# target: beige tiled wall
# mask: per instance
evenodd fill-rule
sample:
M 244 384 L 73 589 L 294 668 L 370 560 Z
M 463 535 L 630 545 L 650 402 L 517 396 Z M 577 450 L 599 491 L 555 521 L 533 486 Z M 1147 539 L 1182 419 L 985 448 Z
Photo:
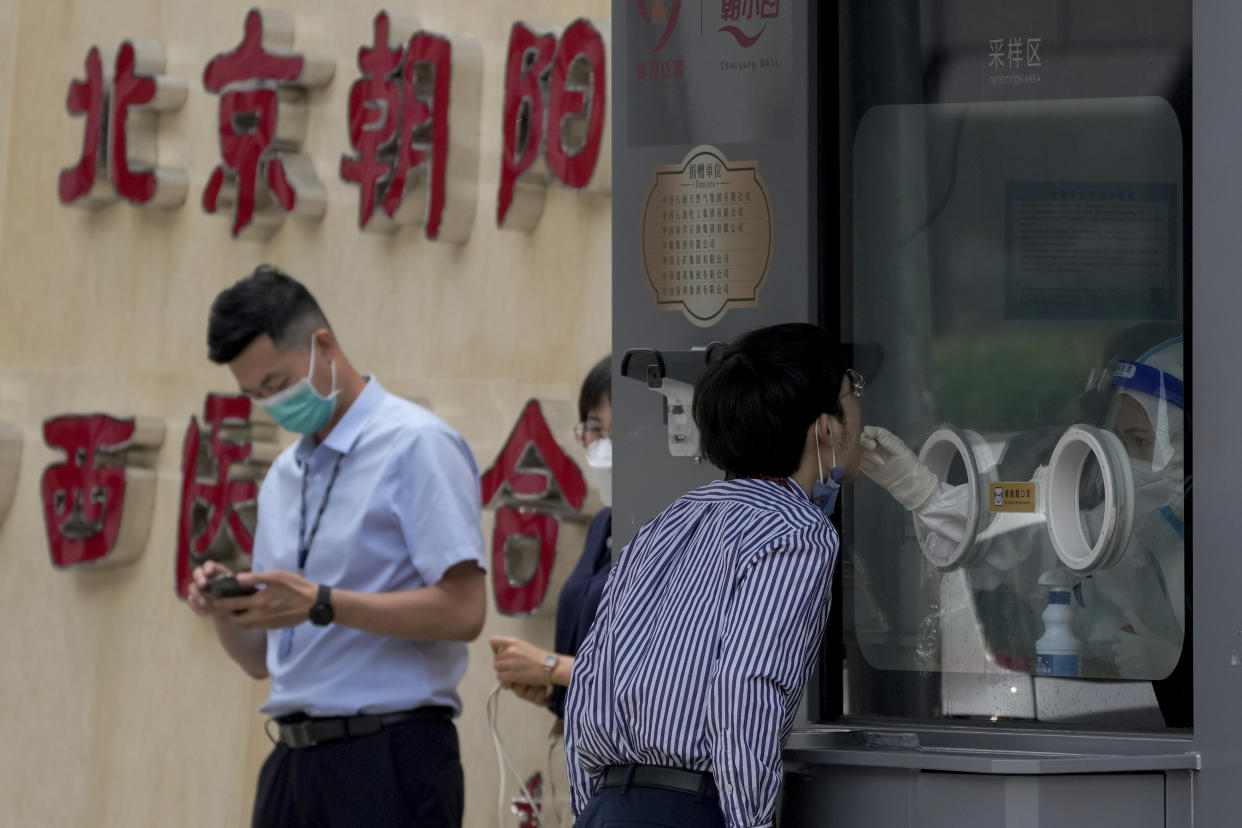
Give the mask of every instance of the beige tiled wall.
M 216 98 L 202 88 L 202 70 L 209 58 L 238 44 L 247 3 L 174 0 L 11 0 L 0 7 L 0 420 L 16 424 L 25 439 L 16 498 L 0 533 L 0 717 L 0 826 L 221 826 L 247 823 L 255 776 L 268 748 L 256 710 L 267 688 L 248 679 L 220 651 L 208 626 L 174 598 L 172 583 L 182 435 L 209 390 L 231 390 L 230 375 L 205 359 L 205 312 L 214 293 L 266 260 L 304 280 L 319 298 L 353 362 L 405 396 L 423 398 L 468 439 L 481 469 L 488 468 L 528 397 L 570 403 L 583 374 L 610 346 L 610 201 L 551 187 L 543 220 L 530 236 L 495 229 L 504 56 L 510 23 L 520 19 L 563 26 L 580 15 L 608 18 L 606 0 L 505 0 L 410 3 L 428 29 L 474 35 L 485 48 L 477 215 L 471 240 L 460 247 L 426 241 L 415 228 L 390 237 L 357 230 L 357 189 L 338 178 L 339 156 L 347 150 L 346 102 L 359 46 L 369 45 L 377 3 L 281 2 L 296 20 L 296 48 L 335 56 L 337 76 L 327 89 L 312 95 L 307 149 L 328 192 L 328 212 L 319 223 L 289 222 L 266 244 L 231 241 L 227 217 L 205 215 L 199 206 L 203 186 L 217 161 Z M 160 138 L 161 162 L 186 167 L 191 189 L 185 207 L 162 215 L 119 204 L 97 213 L 61 207 L 56 198 L 56 173 L 77 160 L 82 124 L 63 109 L 69 79 L 80 76 L 87 48 L 144 36 L 164 41 L 169 72 L 189 80 L 186 107 L 165 121 Z M 59 456 L 42 443 L 40 423 L 51 414 L 96 411 L 163 418 L 167 426 L 149 542 L 137 563 L 107 572 L 56 571 L 50 564 L 38 497 L 41 471 Z M 466 709 L 459 725 L 466 769 L 467 826 L 495 826 L 497 773 L 483 703 L 492 683 L 485 638 L 500 631 L 551 645 L 553 600 L 539 614 L 522 620 L 490 615 L 461 689 Z M 551 717 L 510 697 L 503 700 L 502 734 L 522 769 L 539 767 Z M 562 530 L 552 596 L 578 556 L 586 527 L 567 523 Z

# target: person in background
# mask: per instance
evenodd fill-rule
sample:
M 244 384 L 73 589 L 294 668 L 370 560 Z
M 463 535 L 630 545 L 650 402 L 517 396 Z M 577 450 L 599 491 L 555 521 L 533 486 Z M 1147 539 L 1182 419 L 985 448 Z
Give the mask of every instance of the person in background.
M 610 357 L 605 357 L 592 368 L 582 383 L 578 399 L 578 421 L 574 435 L 585 450 L 590 475 L 604 506 L 591 522 L 581 556 L 562 588 L 558 599 L 554 650 L 549 651 L 517 637 L 494 636 L 489 639 L 498 681 L 526 701 L 546 707 L 556 716 L 554 735 L 562 733 L 566 693 L 573 673 L 576 654 L 594 619 L 611 563 L 611 480 L 612 446 L 611 368 Z
M 644 525 L 621 553 L 607 583 L 594 624 L 580 647 L 566 705 L 565 735 L 574 813 L 581 828 L 636 824 L 682 828 L 771 826 L 782 777 L 782 753 L 826 626 L 839 541 L 830 519 L 842 481 L 854 480 L 859 470 L 862 376 L 841 366 L 839 344 L 817 325 L 785 324 L 751 331 L 727 347 L 707 367 L 694 393 L 693 413 L 706 459 L 724 471 L 727 478 L 690 491 Z
M 260 773 L 253 813 L 253 826 L 344 826 L 377 825 L 460 826 L 464 807 L 463 775 L 453 718 L 462 706 L 455 687 L 467 668 L 466 642 L 478 637 L 485 619 L 486 601 L 478 471 L 468 446 L 454 430 L 425 409 L 389 394 L 375 377 L 358 373 L 350 364 L 319 305 L 303 285 L 272 267 L 262 266 L 215 298 L 207 334 L 209 359 L 230 369 L 240 388 L 280 426 L 302 436 L 274 461 L 260 489 L 252 571 L 235 575 L 236 583 L 258 591 L 248 596 L 217 597 L 215 578 L 231 574 L 214 560 L 195 569 L 187 600 L 192 611 L 211 618 L 223 649 L 250 677 L 271 679 L 270 695 L 261 710 L 275 719 L 278 741 Z

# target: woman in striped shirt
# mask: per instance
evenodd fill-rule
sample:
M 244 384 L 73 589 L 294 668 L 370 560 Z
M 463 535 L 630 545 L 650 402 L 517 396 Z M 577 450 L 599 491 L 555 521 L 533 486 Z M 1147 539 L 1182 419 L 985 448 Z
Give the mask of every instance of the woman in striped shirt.
M 566 709 L 566 743 L 576 824 L 588 828 L 631 821 L 654 826 L 771 826 L 782 772 L 781 755 L 825 628 L 839 537 L 829 520 L 841 482 L 855 479 L 859 470 L 862 376 L 841 367 L 838 346 L 821 327 L 787 323 L 750 332 L 728 347 L 707 369 L 696 389 L 693 411 L 705 457 L 726 473 L 726 478 L 685 494 L 638 531 L 609 577 L 595 622 L 578 652 Z

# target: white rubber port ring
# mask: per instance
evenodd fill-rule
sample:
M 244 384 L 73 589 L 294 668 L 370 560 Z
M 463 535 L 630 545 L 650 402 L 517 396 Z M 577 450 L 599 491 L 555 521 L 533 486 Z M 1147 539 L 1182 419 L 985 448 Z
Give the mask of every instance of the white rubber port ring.
M 957 456 L 963 458 L 968 486 L 976 495 L 968 501 L 967 521 L 962 539 L 956 547 L 946 554 L 933 554 L 924 548 L 924 557 L 940 571 L 952 571 L 972 563 L 976 537 L 991 524 L 992 514 L 987 505 L 991 483 L 996 482 L 996 463 L 991 451 L 981 436 L 975 432 L 946 424 L 938 427 L 923 444 L 918 458 L 940 481 L 944 482 Z
M 1114 565 L 1124 553 L 1132 527 L 1134 492 L 1130 463 L 1120 440 L 1113 432 L 1078 423 L 1068 429 L 1054 448 L 1048 470 L 1047 503 L 1047 525 L 1051 541 L 1060 561 L 1075 573 L 1084 574 Z M 1100 532 L 1094 544 L 1089 544 L 1083 529 L 1079 505 L 1082 470 L 1089 455 L 1094 455 L 1100 468 L 1104 491 Z

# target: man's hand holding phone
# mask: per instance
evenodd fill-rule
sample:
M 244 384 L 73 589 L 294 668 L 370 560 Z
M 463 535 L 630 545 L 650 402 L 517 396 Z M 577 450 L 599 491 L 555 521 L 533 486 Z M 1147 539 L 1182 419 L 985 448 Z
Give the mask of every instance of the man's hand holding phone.
M 242 597 L 255 594 L 258 590 L 253 586 L 242 585 L 228 568 L 215 561 L 208 561 L 192 571 L 192 579 L 187 595 L 187 602 L 195 613 L 204 616 L 214 616 L 225 617 L 238 610 L 235 606 L 223 606 L 218 599 Z
M 208 561 L 193 571 L 191 584 L 187 594 L 187 602 L 196 614 L 227 622 L 241 630 L 282 628 L 294 626 L 306 620 L 318 593 L 318 586 L 293 573 L 278 571 L 261 573 L 245 572 L 238 578 L 226 567 L 214 561 Z
M 216 634 L 226 651 L 252 678 L 263 678 L 267 676 L 266 660 L 266 636 L 243 629 L 238 622 L 250 605 L 263 600 L 262 590 L 248 596 L 220 597 L 239 590 L 254 589 L 252 585 L 241 583 L 255 577 L 248 573 L 242 573 L 240 579 L 225 566 L 215 561 L 208 561 L 192 571 L 186 598 L 187 603 L 195 613 L 212 619 Z
M 259 590 L 255 586 L 241 584 L 234 575 L 222 575 L 209 579 L 202 592 L 213 598 L 226 598 L 241 597 L 255 594 Z

